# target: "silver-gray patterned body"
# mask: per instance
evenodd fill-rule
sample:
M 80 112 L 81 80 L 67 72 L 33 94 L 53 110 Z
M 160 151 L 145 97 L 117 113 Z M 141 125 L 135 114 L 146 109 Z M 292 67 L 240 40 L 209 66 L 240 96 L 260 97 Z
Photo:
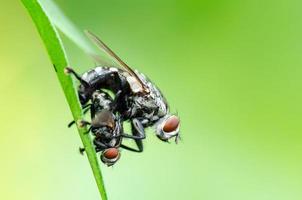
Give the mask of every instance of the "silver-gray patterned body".
M 136 73 L 150 93 L 142 95 L 140 86 L 138 81 L 131 76 L 128 72 L 124 70 L 119 68 L 109 67 L 97 67 L 93 69 L 86 72 L 82 75 L 82 79 L 84 80 L 92 86 L 93 90 L 98 89 L 109 89 L 115 93 L 120 90 L 124 92 L 123 93 L 125 98 L 121 103 L 126 105 L 121 105 L 122 109 L 121 113 L 126 113 L 128 119 L 137 118 L 141 122 L 144 127 L 152 125 L 158 121 L 162 118 L 167 115 L 168 111 L 168 106 L 166 101 L 162 94 L 156 86 L 143 74 L 136 71 Z M 80 86 L 79 92 L 83 91 L 83 93 L 87 91 L 87 89 L 80 88 L 83 86 Z

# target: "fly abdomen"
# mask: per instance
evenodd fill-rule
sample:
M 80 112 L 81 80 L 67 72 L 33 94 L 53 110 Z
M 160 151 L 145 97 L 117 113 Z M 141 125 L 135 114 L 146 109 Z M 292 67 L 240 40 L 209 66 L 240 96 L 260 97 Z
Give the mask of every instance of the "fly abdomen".
M 92 96 L 92 104 L 93 104 L 96 111 L 99 110 L 112 110 L 112 102 L 113 100 L 109 94 L 103 91 L 99 90 L 98 90 L 94 92 Z
M 101 67 L 97 67 L 93 69 L 86 72 L 82 75 L 82 79 L 86 81 L 86 82 L 90 84 L 91 89 L 95 90 L 103 88 L 104 89 L 108 89 L 114 92 L 116 92 L 119 90 L 124 90 L 123 77 L 120 76 L 117 68 Z

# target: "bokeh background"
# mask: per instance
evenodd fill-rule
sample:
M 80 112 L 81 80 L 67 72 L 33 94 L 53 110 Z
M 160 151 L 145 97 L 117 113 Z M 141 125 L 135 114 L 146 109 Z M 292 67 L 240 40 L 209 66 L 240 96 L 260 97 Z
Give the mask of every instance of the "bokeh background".
M 302 2 L 295 0 L 186 0 L 139 0 L 88 0 L 84 1 L 66 0 L 55 0 L 62 10 L 81 29 L 89 29 L 99 35 L 130 65 L 148 75 L 162 90 L 174 111 L 178 111 L 182 121 L 181 131 L 183 140 L 178 145 L 161 143 L 149 129 L 143 154 L 139 154 L 123 151 L 120 161 L 112 168 L 102 167 L 109 199 L 114 200 L 126 199 L 137 200 L 172 199 L 223 200 L 300 200 L 302 196 L 302 122 L 302 55 Z M 18 200 L 23 199 L 37 200 L 70 199 L 100 199 L 87 159 L 77 152 L 81 143 L 76 128 L 68 129 L 66 125 L 71 119 L 69 108 L 40 38 L 28 14 L 19 1 L 0 1 L 0 95 L 0 121 L 1 125 L 0 144 L 0 199 Z M 72 64 L 78 71 L 83 72 L 92 66 L 84 53 L 65 37 L 64 42 Z

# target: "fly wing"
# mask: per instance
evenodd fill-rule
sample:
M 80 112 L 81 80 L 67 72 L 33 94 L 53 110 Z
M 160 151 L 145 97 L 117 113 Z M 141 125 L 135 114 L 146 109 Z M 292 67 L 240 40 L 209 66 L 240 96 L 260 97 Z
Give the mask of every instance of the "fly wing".
M 148 93 L 148 89 L 135 72 L 123 61 L 103 42 L 102 41 L 101 39 L 91 32 L 87 30 L 85 30 L 85 33 L 88 37 L 96 46 L 107 54 L 114 62 L 122 67 L 134 78 L 135 78 L 143 89 L 143 92 Z M 95 57 L 95 58 L 98 62 L 98 58 Z

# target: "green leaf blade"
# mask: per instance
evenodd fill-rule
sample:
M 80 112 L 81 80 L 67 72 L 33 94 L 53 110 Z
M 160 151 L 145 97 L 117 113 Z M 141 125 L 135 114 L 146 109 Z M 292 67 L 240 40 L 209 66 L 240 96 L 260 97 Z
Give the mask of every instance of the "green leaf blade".
M 68 65 L 68 61 L 63 45 L 59 36 L 56 29 L 50 21 L 48 17 L 40 4 L 37 0 L 22 0 L 22 2 L 29 13 L 40 35 L 47 50 L 49 56 L 54 66 L 56 73 L 61 85 L 75 121 L 83 118 L 81 106 L 77 96 L 76 89 L 70 76 L 67 76 L 64 72 L 64 68 Z M 85 134 L 87 130 L 84 128 L 79 128 L 78 126 L 78 131 L 83 144 L 98 187 L 102 200 L 107 200 L 107 197 L 104 185 L 100 167 L 97 156 L 90 138 L 89 134 Z

